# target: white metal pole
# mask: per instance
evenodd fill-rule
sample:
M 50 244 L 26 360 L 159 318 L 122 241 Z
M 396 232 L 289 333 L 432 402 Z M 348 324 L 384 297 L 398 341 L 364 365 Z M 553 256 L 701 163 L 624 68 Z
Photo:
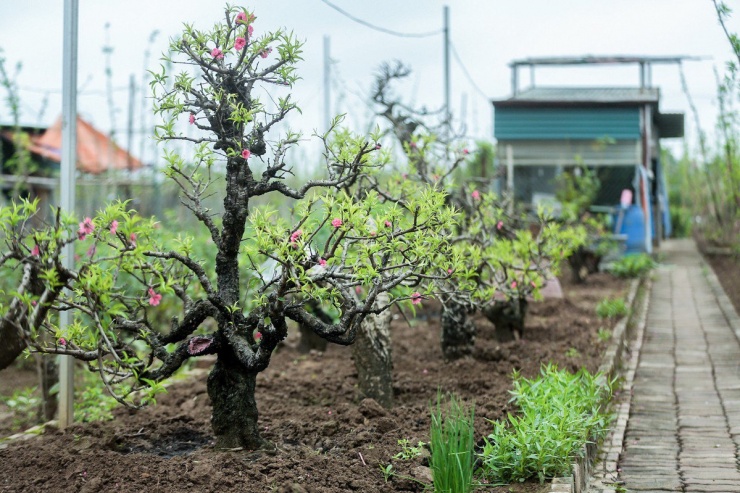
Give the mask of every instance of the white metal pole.
M 450 89 L 450 35 L 449 12 L 449 7 L 445 5 L 443 8 L 443 15 L 444 51 L 444 104 L 445 108 L 446 138 L 448 139 L 452 137 L 451 124 Z
M 331 69 L 330 44 L 330 37 L 325 35 L 323 38 L 324 73 L 324 115 L 325 131 L 329 130 L 331 124 L 332 118 L 330 107 L 331 106 L 330 99 Z
M 62 125 L 61 172 L 60 178 L 61 198 L 60 208 L 71 214 L 75 208 L 75 182 L 77 139 L 77 92 L 78 20 L 79 0 L 65 0 L 64 7 L 62 103 L 63 106 Z M 71 356 L 62 356 L 60 361 L 59 428 L 65 428 L 72 424 L 74 417 L 74 380 L 73 376 L 74 360 Z M 63 265 L 69 269 L 74 269 L 74 245 L 70 244 L 65 247 Z M 62 311 L 60 315 L 59 325 L 61 330 L 71 322 L 69 311 Z

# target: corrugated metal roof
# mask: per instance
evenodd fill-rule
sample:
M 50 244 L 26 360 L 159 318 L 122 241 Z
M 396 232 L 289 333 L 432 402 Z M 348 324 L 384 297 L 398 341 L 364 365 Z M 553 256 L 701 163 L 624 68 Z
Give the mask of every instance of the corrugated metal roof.
M 644 63 L 648 64 L 659 63 L 679 63 L 686 60 L 702 60 L 709 57 L 679 55 L 677 56 L 645 56 L 623 55 L 586 55 L 582 56 L 539 57 L 533 57 L 511 61 L 510 66 L 543 65 L 570 65 L 593 64 L 627 64 Z
M 621 87 L 534 87 L 522 91 L 508 99 L 493 103 L 522 102 L 573 103 L 657 103 L 659 99 L 659 88 Z

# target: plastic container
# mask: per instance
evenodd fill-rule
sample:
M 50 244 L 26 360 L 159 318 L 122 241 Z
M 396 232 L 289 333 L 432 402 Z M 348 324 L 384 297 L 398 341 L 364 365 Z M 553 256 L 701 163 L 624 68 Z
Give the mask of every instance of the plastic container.
M 614 219 L 615 228 L 620 228 L 613 233 L 626 235 L 626 254 L 641 253 L 645 253 L 645 218 L 642 209 L 636 205 L 631 205 L 625 209 L 621 209 L 617 214 Z

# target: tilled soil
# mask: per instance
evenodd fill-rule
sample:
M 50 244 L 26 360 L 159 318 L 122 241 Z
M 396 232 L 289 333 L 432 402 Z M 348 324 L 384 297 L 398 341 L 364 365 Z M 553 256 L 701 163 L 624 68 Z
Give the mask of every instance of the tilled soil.
M 392 325 L 395 407 L 390 411 L 358 395 L 350 348 L 330 346 L 325 353 L 299 354 L 292 339 L 274 355 L 271 366 L 258 377 L 257 399 L 263 436 L 278 446 L 277 453 L 215 451 L 209 423 L 210 409 L 204 377 L 176 384 L 151 407 L 136 412 L 117 408 L 114 421 L 76 425 L 62 432 L 53 430 L 25 442 L 13 442 L 0 452 L 0 492 L 254 492 L 317 493 L 422 491 L 429 476 L 425 457 L 404 461 L 391 458 L 400 451 L 398 439 L 429 441 L 429 406 L 439 390 L 454 392 L 468 402 L 475 402 L 477 437 L 490 433 L 490 420 L 500 419 L 513 409 L 509 403 L 512 371 L 516 369 L 529 377 L 536 376 L 542 363 L 553 361 L 563 368 L 597 370 L 605 344 L 596 338 L 600 323 L 594 312 L 597 302 L 609 295 L 624 294 L 626 284 L 605 274 L 595 274 L 582 286 L 564 285 L 566 299 L 532 303 L 523 340 L 505 343 L 493 341 L 493 327 L 484 319 L 477 319 L 479 333 L 474 356 L 451 363 L 444 363 L 439 345 L 439 321 L 431 307 L 410 325 L 397 314 Z M 535 482 L 484 490 L 494 492 L 541 492 L 547 488 Z M 379 467 L 391 463 L 398 474 L 386 482 Z

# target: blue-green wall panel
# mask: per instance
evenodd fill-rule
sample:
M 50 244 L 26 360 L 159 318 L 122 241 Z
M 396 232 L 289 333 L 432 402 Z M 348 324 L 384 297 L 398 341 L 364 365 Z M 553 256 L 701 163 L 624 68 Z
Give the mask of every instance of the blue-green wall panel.
M 595 139 L 607 136 L 616 139 L 638 139 L 640 135 L 639 108 L 542 108 L 503 107 L 494 109 L 494 137 L 501 140 L 534 139 Z

